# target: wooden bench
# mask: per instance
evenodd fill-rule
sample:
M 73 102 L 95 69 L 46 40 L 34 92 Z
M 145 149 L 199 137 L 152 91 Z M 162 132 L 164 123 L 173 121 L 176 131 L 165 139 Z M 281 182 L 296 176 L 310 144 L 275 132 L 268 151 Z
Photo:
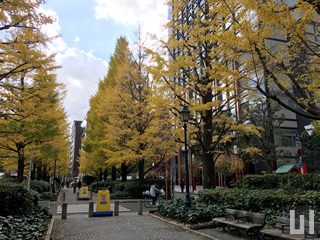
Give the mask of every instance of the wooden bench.
M 290 218 L 284 217 L 279 217 L 279 215 L 276 219 L 276 228 L 269 228 L 271 229 L 266 228 L 261 230 L 260 233 L 262 237 L 262 239 L 271 239 L 275 238 L 280 239 L 290 239 L 294 240 L 311 239 L 316 239 L 320 240 L 320 222 L 314 222 L 314 234 L 310 234 L 309 223 L 308 221 L 304 221 L 304 234 L 290 234 Z M 296 229 L 300 228 L 300 220 L 296 218 L 295 223 L 295 227 Z
M 218 227 L 223 227 L 224 231 L 226 226 L 231 231 L 237 231 L 240 235 L 240 230 L 245 230 L 248 236 L 249 235 L 258 235 L 259 231 L 264 227 L 265 223 L 265 214 L 251 212 L 239 210 L 231 209 L 226 208 L 228 209 L 225 209 L 225 216 L 223 217 L 214 218 L 213 221 Z

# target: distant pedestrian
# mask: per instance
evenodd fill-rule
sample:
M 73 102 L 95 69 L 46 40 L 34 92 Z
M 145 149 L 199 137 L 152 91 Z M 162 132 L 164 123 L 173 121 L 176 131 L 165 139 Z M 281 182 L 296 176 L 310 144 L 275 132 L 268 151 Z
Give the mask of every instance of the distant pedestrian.
M 78 188 L 79 191 L 80 189 L 82 184 L 80 180 L 79 180 L 77 184 Z
M 73 193 L 76 193 L 77 183 L 75 179 L 72 183 Z
M 183 193 L 184 192 L 184 188 L 185 184 L 184 185 L 184 181 L 183 178 L 180 182 L 181 192 Z

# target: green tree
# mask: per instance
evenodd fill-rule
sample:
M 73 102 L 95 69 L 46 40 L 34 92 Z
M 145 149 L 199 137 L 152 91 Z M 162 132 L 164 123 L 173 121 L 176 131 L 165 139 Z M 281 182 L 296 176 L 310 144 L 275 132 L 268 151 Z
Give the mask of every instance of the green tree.
M 261 132 L 261 135 L 238 136 L 237 142 L 236 144 L 241 147 L 247 145 L 249 151 L 242 152 L 242 158 L 248 162 L 255 163 L 260 162 L 266 165 L 268 172 L 271 172 L 277 168 L 277 159 L 280 153 L 277 151 L 277 147 L 281 147 L 275 143 L 274 135 L 284 121 L 285 117 L 280 111 L 281 107 L 277 102 L 271 101 L 264 97 L 262 97 L 252 101 L 252 102 L 246 104 L 244 114 L 247 122 L 251 123 L 259 127 L 259 131 Z

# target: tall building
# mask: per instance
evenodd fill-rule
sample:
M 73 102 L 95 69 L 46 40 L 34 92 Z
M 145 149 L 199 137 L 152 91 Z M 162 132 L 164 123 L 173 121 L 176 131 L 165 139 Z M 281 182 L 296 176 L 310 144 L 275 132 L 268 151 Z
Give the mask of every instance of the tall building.
M 79 173 L 79 163 L 78 161 L 80 154 L 79 152 L 81 148 L 81 142 L 82 136 L 84 132 L 84 128 L 81 126 L 82 122 L 83 121 L 74 121 L 73 123 L 71 135 L 70 152 L 70 157 L 69 172 L 69 176 L 72 177 L 77 177 Z

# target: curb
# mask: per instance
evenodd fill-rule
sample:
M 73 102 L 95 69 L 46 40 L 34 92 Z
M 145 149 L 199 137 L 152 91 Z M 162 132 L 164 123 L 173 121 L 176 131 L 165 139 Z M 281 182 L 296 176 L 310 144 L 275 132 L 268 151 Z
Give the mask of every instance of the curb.
M 50 221 L 49 226 L 48 224 L 48 229 L 46 233 L 45 238 L 44 240 L 50 240 L 52 232 L 54 221 L 53 217 Z
M 160 220 L 168 223 L 175 226 L 183 229 L 190 232 L 201 236 L 207 238 L 211 240 L 220 240 L 222 239 L 212 237 L 212 236 L 196 231 L 182 225 L 165 219 L 160 217 L 153 214 L 150 214 L 149 212 L 149 216 L 151 216 Z

